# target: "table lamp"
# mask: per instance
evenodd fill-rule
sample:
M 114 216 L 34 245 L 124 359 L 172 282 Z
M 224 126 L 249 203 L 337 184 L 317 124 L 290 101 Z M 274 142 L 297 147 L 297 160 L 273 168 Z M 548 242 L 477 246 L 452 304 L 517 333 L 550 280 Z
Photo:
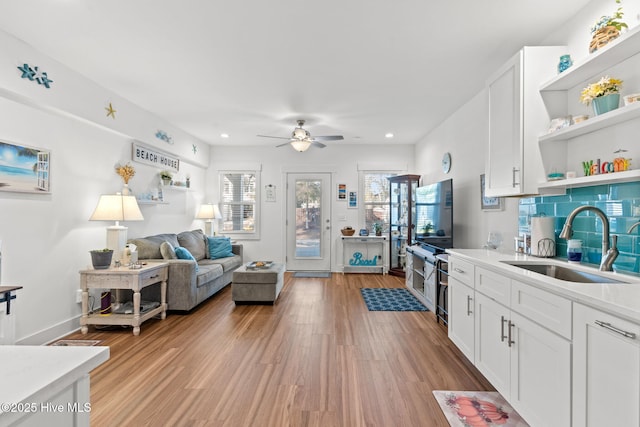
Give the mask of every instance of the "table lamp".
M 217 220 L 222 218 L 221 213 L 217 205 L 209 203 L 210 204 L 202 204 L 196 216 L 196 219 L 205 219 L 205 234 L 208 236 L 213 236 L 217 234 Z M 213 223 L 215 219 L 216 223 Z
M 101 195 L 97 206 L 90 218 L 91 221 L 115 221 L 115 225 L 107 227 L 107 243 L 106 247 L 114 251 L 114 260 L 121 260 L 124 254 L 124 250 L 127 240 L 127 227 L 120 225 L 119 221 L 140 221 L 144 220 L 143 216 L 137 203 L 135 196 L 127 196 L 120 194 L 112 195 Z

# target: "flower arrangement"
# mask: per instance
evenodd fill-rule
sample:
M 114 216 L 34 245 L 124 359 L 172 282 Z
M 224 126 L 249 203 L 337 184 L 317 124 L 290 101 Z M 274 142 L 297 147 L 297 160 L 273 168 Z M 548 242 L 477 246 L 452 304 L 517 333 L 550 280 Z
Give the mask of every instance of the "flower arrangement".
M 160 172 L 160 178 L 163 180 L 170 180 L 174 177 L 173 176 L 171 172 L 167 170 L 164 170 Z
M 135 168 L 128 163 L 126 165 L 122 166 L 118 164 L 115 168 L 116 173 L 122 178 L 125 184 L 128 184 L 129 180 L 135 175 Z
M 623 16 L 622 6 L 620 6 L 613 15 L 609 16 L 609 15 L 602 16 L 594 25 L 591 29 L 591 33 L 594 34 L 599 30 L 609 26 L 614 27 L 620 32 L 623 28 L 628 28 L 628 25 L 620 20 Z M 616 4 L 621 4 L 621 0 L 616 0 Z
M 592 83 L 582 90 L 580 100 L 584 105 L 589 105 L 593 99 L 607 95 L 619 93 L 623 81 L 618 79 L 612 78 L 608 76 L 603 76 L 598 82 Z

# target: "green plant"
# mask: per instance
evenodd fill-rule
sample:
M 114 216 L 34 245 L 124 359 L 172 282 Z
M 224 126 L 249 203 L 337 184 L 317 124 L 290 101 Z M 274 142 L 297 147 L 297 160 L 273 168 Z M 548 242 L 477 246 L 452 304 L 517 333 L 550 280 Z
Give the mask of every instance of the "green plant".
M 94 252 L 96 253 L 103 252 L 107 253 L 105 252 L 113 252 L 113 250 L 108 248 L 104 248 L 102 249 L 92 250 L 89 252 Z
M 377 222 L 375 223 L 373 223 L 373 228 L 374 232 L 378 233 L 382 231 L 382 224 Z
M 619 6 L 615 13 L 611 16 L 607 15 L 601 17 L 594 25 L 591 29 L 592 34 L 605 27 L 610 26 L 615 27 L 619 32 L 624 28 L 628 28 L 627 24 L 621 21 L 624 14 L 622 10 L 622 6 Z M 616 4 L 621 4 L 621 0 L 616 0 Z
M 160 176 L 162 180 L 170 180 L 174 177 L 173 176 L 171 172 L 167 170 L 164 170 L 160 172 Z
M 594 99 L 602 96 L 619 93 L 623 81 L 618 79 L 612 78 L 606 76 L 601 78 L 598 82 L 592 83 L 582 90 L 580 98 L 581 102 L 587 105 Z

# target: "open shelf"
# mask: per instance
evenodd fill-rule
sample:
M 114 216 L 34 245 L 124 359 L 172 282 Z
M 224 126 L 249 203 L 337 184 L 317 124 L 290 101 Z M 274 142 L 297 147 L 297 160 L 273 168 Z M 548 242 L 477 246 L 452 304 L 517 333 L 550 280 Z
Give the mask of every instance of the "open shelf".
M 540 91 L 556 91 L 567 90 L 600 73 L 604 73 L 614 65 L 623 61 L 638 53 L 638 47 L 640 44 L 640 26 L 636 26 L 605 46 L 581 60 L 576 61 L 573 66 L 553 78 L 545 83 L 540 87 Z
M 539 184 L 539 190 L 543 193 L 547 190 L 559 190 L 576 187 L 584 187 L 614 183 L 618 183 L 636 181 L 640 179 L 640 169 L 619 172 L 587 176 L 560 180 L 544 182 Z
M 566 140 L 584 135 L 640 117 L 640 101 L 626 106 L 624 106 L 617 109 L 598 116 L 592 117 L 587 120 L 549 134 L 544 135 L 539 137 L 539 142 L 543 143 Z

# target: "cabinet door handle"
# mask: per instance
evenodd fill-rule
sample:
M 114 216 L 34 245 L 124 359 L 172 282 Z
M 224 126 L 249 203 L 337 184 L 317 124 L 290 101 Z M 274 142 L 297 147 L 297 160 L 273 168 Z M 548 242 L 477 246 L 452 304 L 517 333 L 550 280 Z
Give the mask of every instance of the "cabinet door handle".
M 617 328 L 609 323 L 597 320 L 594 323 L 597 325 L 607 329 L 624 336 L 631 339 L 635 339 L 636 338 L 636 334 L 634 333 L 625 331 L 618 328 Z
M 149 279 L 154 279 L 159 277 L 159 273 L 158 275 L 150 276 Z
M 458 268 L 454 268 L 454 272 L 455 271 L 459 273 L 463 274 L 466 272 L 463 270 Z
M 520 183 L 516 182 L 516 176 L 519 171 L 520 171 L 519 168 L 515 167 L 513 167 L 512 170 L 512 185 L 514 189 Z
M 472 300 L 472 297 L 469 295 L 467 295 L 467 314 L 468 316 L 472 314 L 473 312 L 471 311 L 470 304 Z
M 505 342 L 504 341 L 507 337 L 505 334 L 504 326 L 507 321 L 504 317 L 505 316 L 501 316 L 501 342 Z
M 508 321 L 508 345 L 510 348 L 512 344 L 515 344 L 515 341 L 512 340 L 512 327 L 515 327 L 515 324 L 510 321 Z

